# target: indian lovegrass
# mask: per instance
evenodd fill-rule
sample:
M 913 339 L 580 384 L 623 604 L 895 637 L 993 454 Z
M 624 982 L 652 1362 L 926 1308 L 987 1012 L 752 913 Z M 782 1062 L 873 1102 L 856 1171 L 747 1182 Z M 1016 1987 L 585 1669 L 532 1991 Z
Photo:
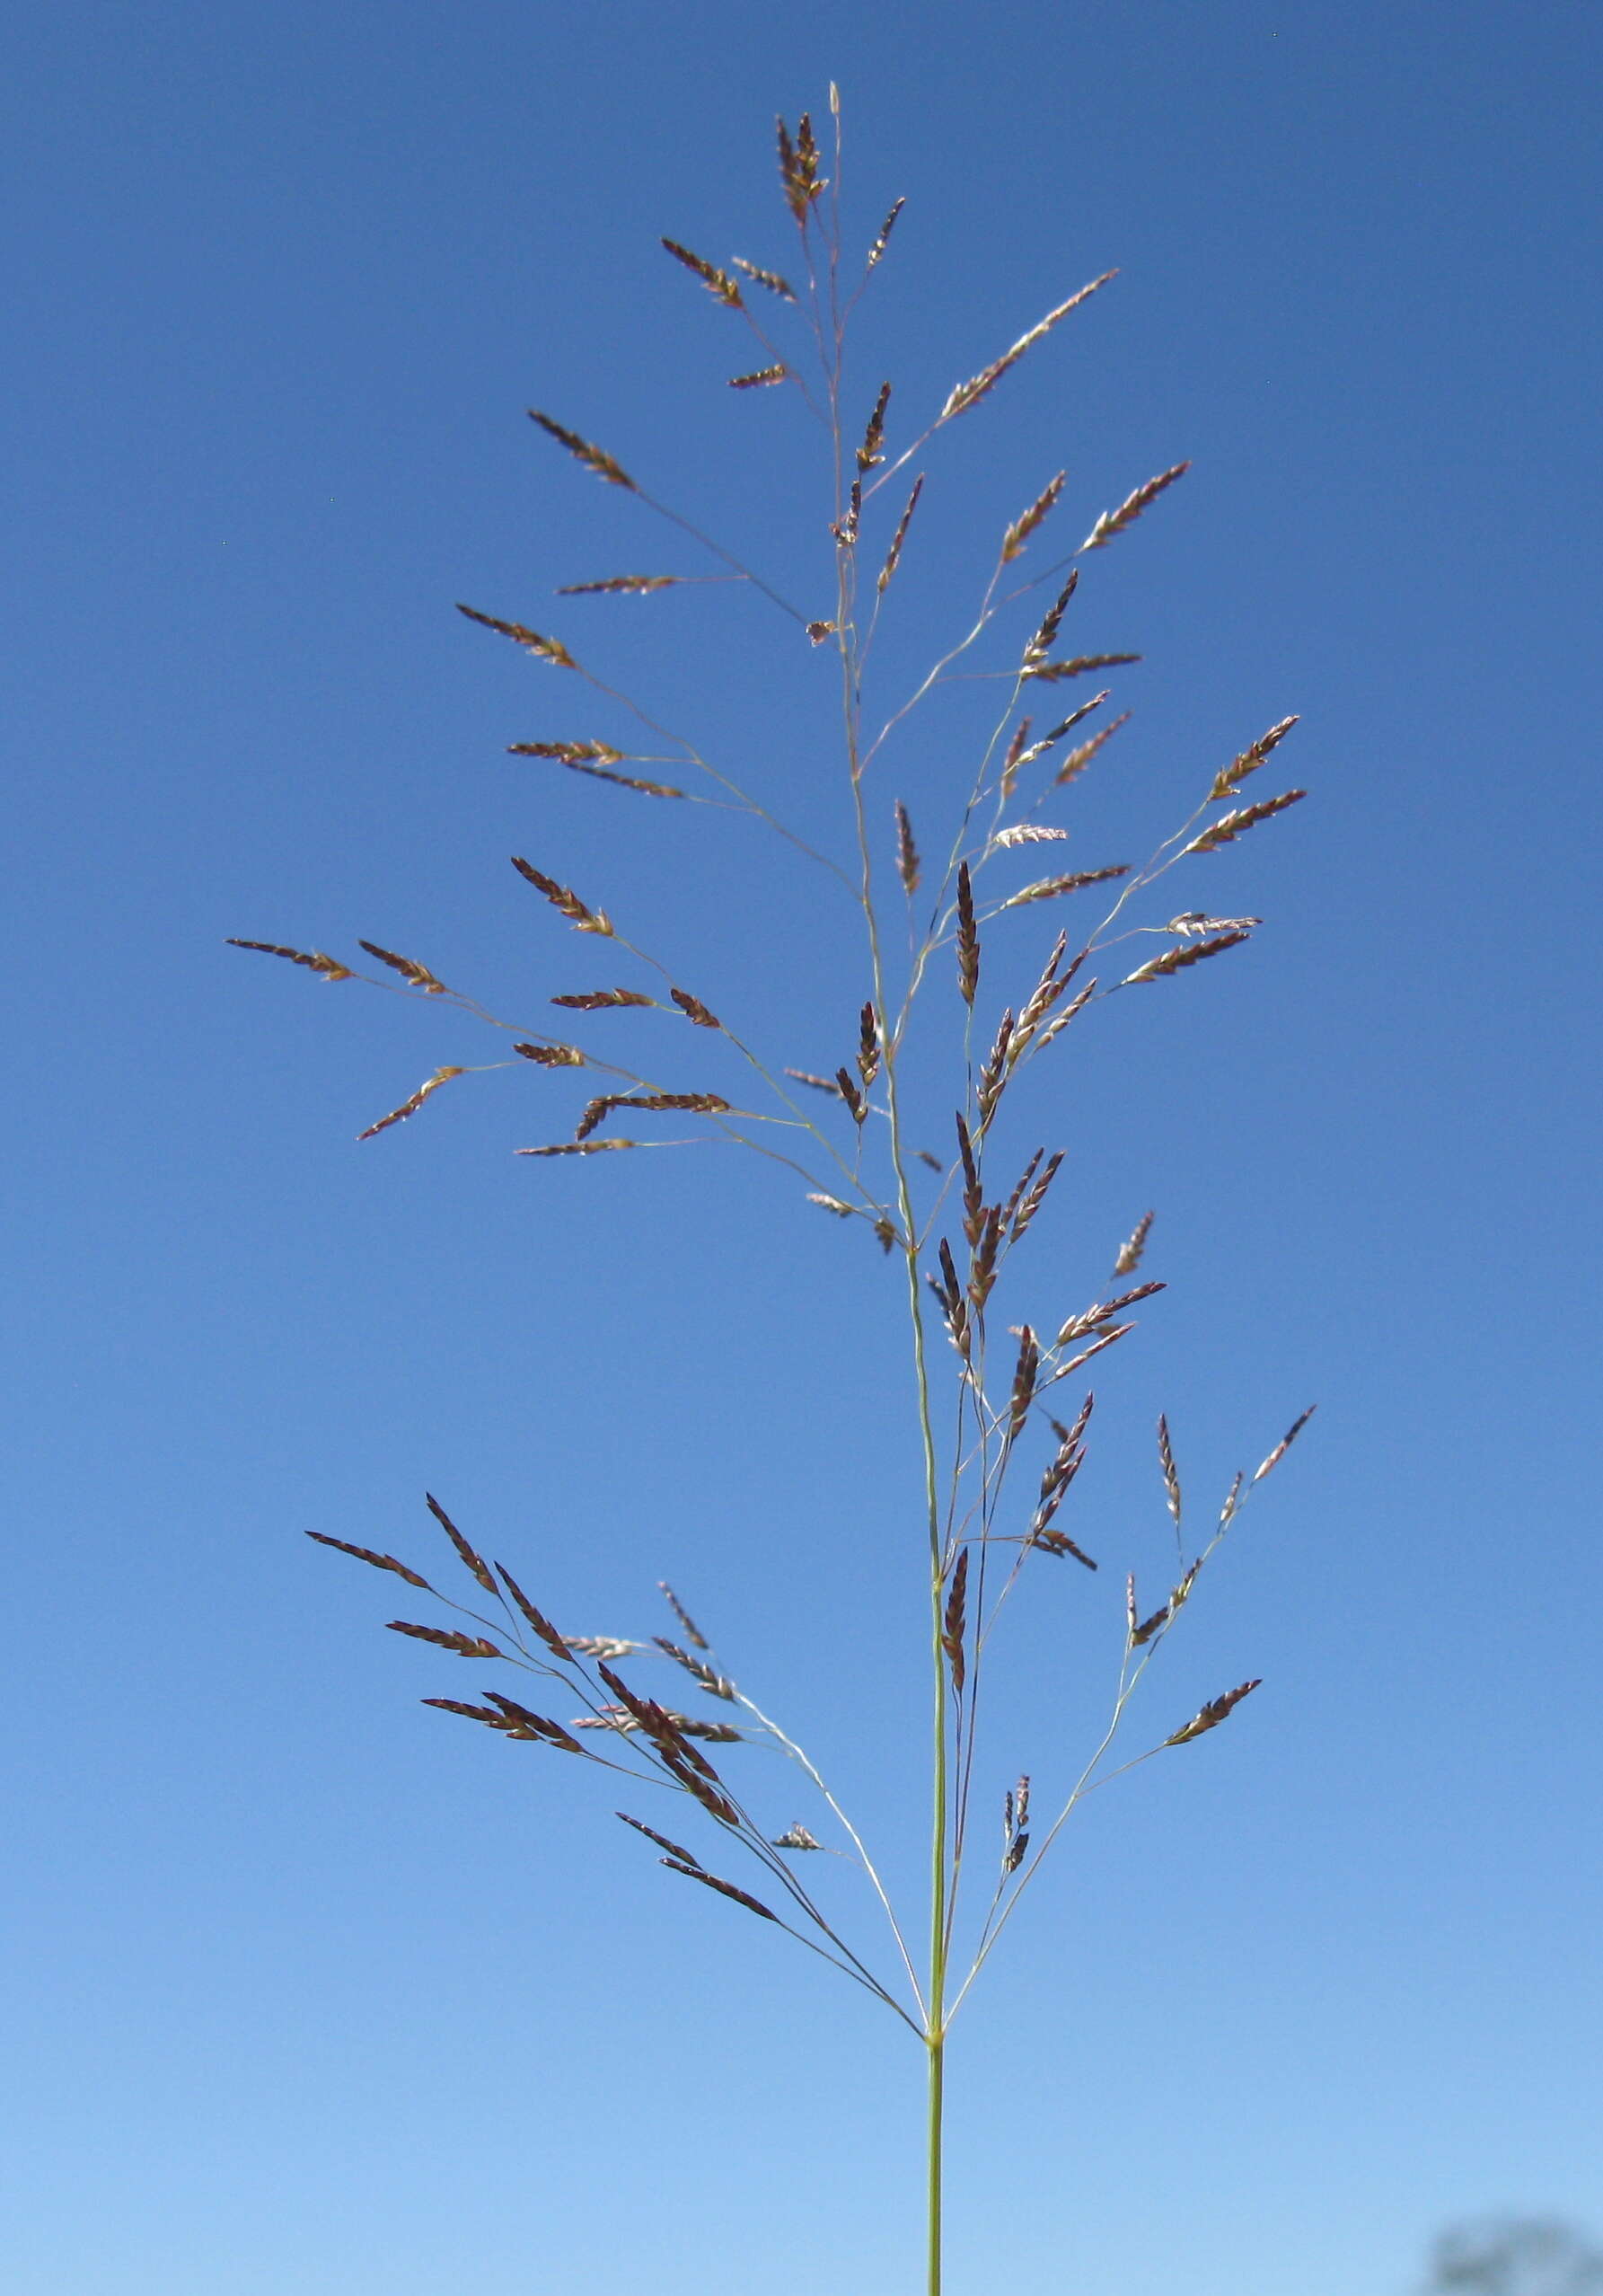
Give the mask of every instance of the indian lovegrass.
M 1193 1532 L 1166 1417 L 1157 1423 L 1154 1488 L 1172 1521 L 1173 1582 L 1156 1600 L 1126 1572 L 1116 1681 L 1100 1735 L 1071 1758 L 1049 1746 L 1050 1788 L 997 1766 L 982 1728 L 998 1616 L 1046 1572 L 1096 1573 L 1105 1558 L 1073 1502 L 1095 1423 L 1091 1368 L 1136 1329 L 1135 1311 L 1165 1288 L 1146 1273 L 1151 1214 L 1132 1226 L 1096 1298 L 1023 1320 L 1017 1267 L 1065 1155 L 1009 1127 L 1025 1071 L 1066 1063 L 1111 999 L 1151 988 L 1245 948 L 1262 920 L 1210 909 L 1208 858 L 1301 799 L 1297 787 L 1259 797 L 1256 777 L 1297 722 L 1283 717 L 1202 777 L 1194 810 L 1142 861 L 1054 866 L 1128 712 L 1116 706 L 1117 676 L 1138 655 L 1077 646 L 1066 631 L 1099 562 L 1186 472 L 1184 461 L 1134 486 L 1070 548 L 1034 570 L 1070 517 L 1061 470 L 999 529 L 974 603 L 907 690 L 886 691 L 869 658 L 938 481 L 940 435 L 987 407 L 1009 373 L 1114 278 L 1108 271 L 1066 296 L 903 436 L 893 384 L 847 384 L 849 320 L 892 254 L 902 200 L 855 254 L 841 216 L 840 105 L 832 89 L 829 164 L 808 116 L 778 128 L 780 185 L 794 241 L 785 270 L 662 241 L 746 350 L 729 389 L 786 394 L 822 445 L 818 557 L 792 585 L 728 552 L 601 446 L 542 410 L 529 411 L 541 437 L 700 553 L 700 570 L 620 574 L 560 586 L 560 596 L 643 600 L 714 569 L 832 663 L 833 746 L 849 837 L 825 851 L 788 821 L 785 790 L 660 723 L 652 701 L 621 690 L 616 634 L 583 644 L 468 604 L 462 614 L 539 664 L 559 730 L 511 750 L 599 784 L 595 801 L 621 808 L 717 803 L 786 843 L 788 864 L 832 875 L 852 921 L 855 1009 L 819 1021 L 840 1059 L 826 1073 L 797 1066 L 752 1022 L 739 970 L 691 985 L 603 907 L 604 887 L 567 884 L 553 856 L 511 858 L 520 879 L 576 935 L 577 967 L 554 967 L 542 1024 L 505 1020 L 414 957 L 362 940 L 377 971 L 276 942 L 238 940 L 337 983 L 357 979 L 452 1010 L 509 1039 L 504 1060 L 443 1065 L 359 1135 L 382 1135 L 479 1068 L 528 1064 L 542 1112 L 565 1105 L 566 1133 L 516 1150 L 537 1163 L 718 1141 L 769 1159 L 774 1180 L 862 1236 L 861 1283 L 894 1282 L 905 1295 L 905 1353 L 883 1366 L 885 1403 L 912 1414 L 921 1466 L 903 1526 L 908 1599 L 927 1611 L 929 1886 L 921 1910 L 895 1902 L 860 1824 L 790 1732 L 763 1710 L 666 1585 L 672 1631 L 635 1639 L 569 1633 L 430 1496 L 427 1503 L 464 1576 L 452 1593 L 397 1556 L 318 1532 L 308 1534 L 430 1596 L 450 1622 L 393 1619 L 392 1629 L 501 1675 L 498 1686 L 424 1702 L 495 1733 L 609 1772 L 607 1798 L 669 1870 L 807 1947 L 887 2010 L 928 2060 L 926 2287 L 942 2289 L 943 2109 L 947 2035 L 1077 1804 L 1109 1779 L 1213 1732 L 1258 1685 L 1237 1682 L 1128 1752 L 1127 1711 L 1227 1532 L 1308 1420 L 1306 1410 Z M 944 817 L 909 740 L 958 679 L 989 692 L 988 721 Z M 784 1755 L 815 1798 L 805 1822 L 772 1807 L 745 1750 L 761 1743 Z M 812 1874 L 831 1851 L 858 1870 L 862 1901 L 844 1916 Z M 934 1002 L 951 1026 L 912 1035 L 912 1014 Z M 930 1106 L 946 1109 L 939 1137 L 920 1128 Z

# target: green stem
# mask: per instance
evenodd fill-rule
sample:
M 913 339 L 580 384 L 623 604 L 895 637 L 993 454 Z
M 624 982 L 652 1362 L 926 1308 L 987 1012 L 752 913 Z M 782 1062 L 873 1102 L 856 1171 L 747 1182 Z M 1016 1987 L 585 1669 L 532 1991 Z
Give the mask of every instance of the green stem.
M 942 2135 L 945 2036 L 941 2035 L 929 2040 L 928 2150 L 928 2296 L 940 2296 L 942 2275 Z

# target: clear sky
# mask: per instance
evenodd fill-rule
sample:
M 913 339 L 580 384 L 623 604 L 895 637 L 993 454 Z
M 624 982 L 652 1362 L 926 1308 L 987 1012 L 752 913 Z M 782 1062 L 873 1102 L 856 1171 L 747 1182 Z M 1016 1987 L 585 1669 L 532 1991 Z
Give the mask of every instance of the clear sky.
M 1597 131 L 1603 23 L 1594 7 L 1415 0 L 1070 0 L 1055 7 L 52 4 L 13 13 L 4 109 L 11 1412 L 0 2283 L 11 2296 L 903 2296 L 917 2284 L 920 2051 L 882 2010 L 711 1896 L 662 1873 L 595 1780 L 529 1746 L 504 1746 L 417 1701 L 485 1677 L 381 1630 L 390 1583 L 308 1544 L 315 1530 L 441 1560 L 425 1487 L 572 1630 L 660 1632 L 669 1577 L 770 1709 L 823 1755 L 910 1896 L 920 1887 L 923 1622 L 917 1462 L 885 1264 L 788 1176 L 732 1152 L 520 1161 L 509 1152 L 562 1134 L 574 1094 L 524 1064 L 463 1079 L 387 1134 L 354 1137 L 439 1064 L 495 1058 L 482 1030 L 223 945 L 228 934 L 354 954 L 359 934 L 529 1022 L 616 967 L 572 935 L 506 865 L 519 852 L 624 920 L 784 1063 L 832 1071 L 864 992 L 849 910 L 753 825 L 669 808 L 505 753 L 517 740 L 618 733 L 453 601 L 553 629 L 820 839 L 847 827 L 824 661 L 750 592 L 552 601 L 556 585 L 621 572 L 716 570 L 687 538 L 569 464 L 524 418 L 531 404 L 607 445 L 628 467 L 828 612 L 828 508 L 815 437 L 784 394 L 724 388 L 739 329 L 656 244 L 786 269 L 792 235 L 771 167 L 771 121 L 842 86 L 852 230 L 908 199 L 850 371 L 896 384 L 890 443 L 1067 293 L 1113 265 L 1121 275 L 952 431 L 931 444 L 927 558 L 910 558 L 880 668 L 887 694 L 955 631 L 1000 530 L 1060 467 L 1070 543 L 1131 486 L 1188 455 L 1193 468 L 1127 537 L 1087 562 L 1076 643 L 1141 653 L 1118 691 L 1134 713 L 1073 796 L 1075 866 L 1167 833 L 1217 764 L 1292 711 L 1285 773 L 1314 793 L 1220 860 L 1195 897 L 1265 925 L 1217 963 L 1088 1014 L 1013 1137 L 1070 1160 L 1035 1247 L 1035 1311 L 1094 1298 L 1114 1247 L 1157 1206 L 1147 1271 L 1170 1286 L 1098 1380 L 1098 1435 L 1073 1532 L 1104 1568 L 1046 1570 L 1014 1647 L 987 1762 L 1066 1772 L 1116 1663 L 1124 1569 L 1158 1583 L 1168 1539 L 1151 1428 L 1167 1409 L 1189 1490 L 1218 1492 L 1316 1398 L 1321 1415 L 1211 1567 L 1143 1696 L 1157 1735 L 1247 1675 L 1264 1685 L 1228 1728 L 1125 1779 L 1085 1810 L 973 1997 L 952 2047 L 951 2296 L 1400 2296 L 1457 2218 L 1506 2207 L 1603 2227 L 1597 1524 L 1599 562 Z M 877 799 L 935 821 L 958 785 L 973 708 L 957 691 L 893 752 Z M 774 1818 L 818 1812 L 775 1777 Z

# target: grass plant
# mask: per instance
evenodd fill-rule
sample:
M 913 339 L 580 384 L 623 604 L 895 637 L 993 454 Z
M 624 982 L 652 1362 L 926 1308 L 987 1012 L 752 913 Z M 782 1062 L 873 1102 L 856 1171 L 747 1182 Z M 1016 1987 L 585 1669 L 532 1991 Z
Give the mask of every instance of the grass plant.
M 1017 1082 L 1026 1068 L 1071 1059 L 1074 1040 L 1108 1002 L 1244 949 L 1261 920 L 1211 914 L 1207 858 L 1298 803 L 1299 788 L 1259 797 L 1256 779 L 1297 721 L 1282 718 L 1203 777 L 1193 811 L 1141 861 L 1054 868 L 1068 810 L 1125 722 L 1111 676 L 1140 658 L 1078 649 L 1063 636 L 1081 578 L 1185 474 L 1184 461 L 1146 480 L 1040 571 L 1050 536 L 1067 523 L 1061 471 L 1001 528 L 975 605 L 910 691 L 883 693 L 869 663 L 881 624 L 896 612 L 898 572 L 918 546 L 927 449 L 932 462 L 952 425 L 986 413 L 1010 371 L 1048 341 L 1114 273 L 1059 301 L 902 442 L 891 386 L 848 386 L 848 328 L 859 297 L 879 288 L 903 201 L 854 258 L 844 225 L 837 98 L 827 156 L 807 117 L 779 128 L 779 182 L 796 250 L 789 269 L 733 259 L 726 268 L 672 239 L 662 243 L 718 307 L 717 322 L 745 331 L 747 362 L 728 379 L 737 396 L 772 391 L 792 397 L 824 444 L 821 557 L 805 580 L 827 580 L 815 610 L 704 534 L 605 449 L 542 410 L 530 411 L 540 435 L 596 481 L 632 497 L 701 554 L 702 573 L 624 574 L 563 586 L 562 595 L 638 600 L 716 569 L 792 624 L 797 647 L 829 651 L 850 842 L 823 851 L 785 819 L 783 796 L 660 723 L 650 703 L 589 668 L 563 639 L 477 606 L 460 607 L 474 626 L 519 648 L 594 715 L 582 731 L 512 744 L 513 751 L 599 784 L 597 801 L 641 808 L 710 802 L 745 814 L 801 867 L 830 871 L 850 896 L 860 996 L 830 1074 L 792 1067 L 748 1021 L 733 967 L 728 990 L 691 988 L 599 904 L 522 854 L 511 865 L 592 958 L 540 1027 L 503 1020 L 421 961 L 365 940 L 376 971 L 320 951 L 240 940 L 334 983 L 364 982 L 446 1006 L 508 1039 L 505 1058 L 476 1066 L 530 1064 L 548 1096 L 570 1072 L 571 1121 L 566 1135 L 516 1152 L 538 1161 L 595 1158 L 714 1137 L 771 1160 L 776 1179 L 862 1235 L 864 1283 L 888 1267 L 905 1293 L 906 1359 L 885 1364 L 887 1409 L 905 1405 L 917 1423 L 919 1528 L 906 1549 L 909 1598 L 926 1607 L 929 1890 L 918 1913 L 894 1902 L 870 1846 L 790 1730 L 759 1707 L 670 1588 L 671 1631 L 641 1638 L 576 1636 L 559 1625 L 429 1497 L 428 1506 L 464 1576 L 456 1593 L 436 1585 L 410 1561 L 313 1531 L 311 1534 L 441 1605 L 440 1623 L 397 1618 L 391 1629 L 475 1666 L 513 1670 L 499 1686 L 424 1701 L 498 1735 L 605 1771 L 619 1815 L 664 1866 L 747 1915 L 784 1932 L 874 1998 L 928 2060 L 927 2208 L 923 2262 L 928 2296 L 941 2296 L 945 2049 L 954 2021 L 1072 1814 L 1086 1795 L 1146 1761 L 1190 1746 L 1225 1722 L 1258 1684 L 1226 1688 L 1128 1753 L 1127 1714 L 1201 1575 L 1309 1417 L 1304 1411 L 1251 1474 L 1241 1473 L 1193 1541 L 1166 1418 L 1156 1428 L 1158 1485 L 1174 1527 L 1173 1583 L 1144 1603 L 1127 1576 L 1123 1651 L 1101 1736 L 1046 1797 L 1026 1775 L 1000 1789 L 981 1753 L 992 1637 L 1001 1612 L 1040 1571 L 1094 1572 L 1072 1488 L 1088 1454 L 1095 1394 L 1084 1376 L 1136 1328 L 1133 1311 L 1164 1289 L 1144 1273 L 1151 1214 L 1113 1256 L 1108 1281 L 1088 1303 L 1039 1327 L 1004 1320 L 1017 1258 L 1063 1164 L 1063 1152 L 1007 1141 Z M 957 679 L 990 681 L 990 731 L 969 761 L 950 818 L 886 786 L 910 719 L 920 722 Z M 749 1780 L 744 1749 L 759 1741 L 805 1776 L 818 1804 L 784 1829 Z M 910 1129 L 909 1066 L 947 1057 L 946 1075 L 917 1078 L 917 1105 L 944 1095 L 948 1132 L 936 1152 Z M 359 1135 L 384 1134 L 474 1069 L 440 1067 Z M 863 1900 L 849 1921 L 812 1873 L 832 1850 L 857 1868 Z M 652 1015 L 649 1059 L 630 1064 L 615 1016 L 628 1007 Z M 912 1037 L 914 1007 L 936 1002 L 947 1023 Z

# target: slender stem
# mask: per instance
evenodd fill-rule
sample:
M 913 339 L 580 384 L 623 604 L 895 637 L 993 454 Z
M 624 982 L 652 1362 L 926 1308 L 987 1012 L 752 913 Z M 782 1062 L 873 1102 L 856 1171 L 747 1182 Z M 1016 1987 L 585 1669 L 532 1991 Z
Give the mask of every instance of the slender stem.
M 945 2035 L 931 2035 L 929 2048 L 928 2142 L 928 2296 L 941 2296 L 942 2247 L 944 2061 Z

